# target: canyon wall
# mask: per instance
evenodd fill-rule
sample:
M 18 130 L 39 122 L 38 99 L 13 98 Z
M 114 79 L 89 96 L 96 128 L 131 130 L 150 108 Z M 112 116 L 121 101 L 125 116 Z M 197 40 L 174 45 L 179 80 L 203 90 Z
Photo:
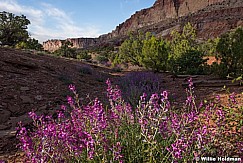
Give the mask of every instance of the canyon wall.
M 62 40 L 52 39 L 54 40 L 50 40 L 43 42 L 43 46 L 44 50 L 46 50 L 52 52 L 53 52 L 61 47 L 62 43 Z
M 182 30 L 185 23 L 190 22 L 193 24 L 197 31 L 199 38 L 206 39 L 218 36 L 225 32 L 229 30 L 243 25 L 243 0 L 157 0 L 152 7 L 138 11 L 134 14 L 128 19 L 124 22 L 118 25 L 114 30 L 107 34 L 102 35 L 97 38 L 82 38 L 66 39 L 73 43 L 74 47 L 79 48 L 86 48 L 95 46 L 114 45 L 119 45 L 126 37 L 129 32 L 151 32 L 158 36 L 168 37 L 169 33 L 174 29 L 178 30 Z M 50 40 L 43 43 L 44 49 L 46 50 L 53 51 L 57 49 L 61 46 L 61 40 Z
M 98 43 L 99 39 L 97 38 L 69 38 L 65 40 L 57 40 L 58 39 L 53 40 L 49 40 L 45 42 L 43 42 L 43 44 L 44 50 L 48 50 L 48 51 L 52 52 L 59 49 L 62 45 L 62 42 L 64 41 L 68 41 L 72 43 L 73 45 L 73 47 L 78 48 L 86 48 L 94 46 Z
M 152 25 L 161 22 L 166 23 L 164 24 L 168 23 L 173 19 L 174 19 L 185 16 L 189 14 L 192 14 L 204 8 L 213 4 L 215 4 L 225 1 L 223 0 L 157 0 L 151 8 L 141 10 L 132 15 L 132 16 L 123 23 L 117 26 L 115 30 L 108 34 L 109 36 L 107 37 L 116 37 L 118 36 L 127 34 L 127 32 L 136 30 L 140 28 Z
M 140 29 L 141 31 L 146 32 L 151 31 L 158 36 L 163 36 L 165 37 L 169 35 L 171 31 L 175 29 L 178 30 L 182 30 L 183 26 L 188 22 L 192 23 L 197 32 L 197 34 L 198 38 L 203 39 L 205 40 L 209 38 L 213 38 L 219 36 L 224 33 L 232 29 L 236 28 L 240 26 L 243 26 L 243 1 L 241 0 L 229 0 L 227 1 L 214 3 L 194 13 L 189 14 L 184 16 L 182 16 L 169 22 L 170 23 L 159 22 L 149 26 L 146 26 Z

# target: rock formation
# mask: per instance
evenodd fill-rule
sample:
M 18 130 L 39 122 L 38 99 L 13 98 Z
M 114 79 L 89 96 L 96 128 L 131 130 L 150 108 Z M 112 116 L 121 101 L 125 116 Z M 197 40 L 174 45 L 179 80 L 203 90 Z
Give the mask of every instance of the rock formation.
M 48 50 L 48 51 L 52 52 L 58 49 L 62 46 L 62 41 L 70 41 L 73 45 L 73 47 L 78 48 L 87 48 L 91 46 L 93 46 L 97 44 L 98 38 L 69 38 L 65 40 L 56 40 L 58 39 L 53 40 L 49 40 L 43 43 L 44 50 Z
M 118 45 L 122 42 L 129 32 L 135 32 L 139 31 L 144 32 L 151 32 L 159 36 L 168 36 L 170 32 L 174 29 L 181 30 L 185 23 L 191 22 L 197 30 L 199 38 L 206 39 L 218 36 L 227 31 L 238 26 L 243 25 L 243 1 L 241 0 L 172 0 L 157 0 L 152 7 L 138 11 L 125 21 L 117 26 L 116 29 L 109 33 L 101 36 L 97 38 L 85 38 L 69 39 L 74 45 L 74 47 L 81 48 L 85 48 L 94 46 L 109 45 Z M 52 51 L 59 48 L 61 44 L 59 40 L 51 40 L 44 43 L 44 49 L 47 50 Z
M 52 52 L 60 48 L 62 44 L 61 40 L 54 39 L 56 40 L 49 40 L 45 42 L 43 42 L 43 44 L 44 50 L 48 50 L 48 51 Z
M 123 35 L 127 33 L 127 31 L 133 31 L 137 29 L 155 24 L 160 23 L 160 22 L 169 23 L 172 19 L 176 19 L 180 17 L 186 16 L 206 7 L 212 4 L 223 2 L 223 0 L 197 0 L 195 3 L 195 0 L 157 0 L 151 8 L 145 9 L 142 10 L 137 12 L 133 15 L 127 20 L 123 23 L 116 27 L 116 29 L 112 32 L 111 33 L 112 37 L 117 37 L 115 36 Z

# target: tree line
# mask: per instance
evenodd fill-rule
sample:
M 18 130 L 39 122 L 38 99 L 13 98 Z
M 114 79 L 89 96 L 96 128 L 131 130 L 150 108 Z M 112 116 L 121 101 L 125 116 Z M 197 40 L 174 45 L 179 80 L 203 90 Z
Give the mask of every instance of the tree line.
M 156 37 L 156 36 L 150 33 L 136 35 L 132 35 L 122 43 L 119 49 L 119 52 L 113 61 L 113 64 L 131 63 L 132 65 L 143 66 L 156 72 L 163 71 L 169 71 L 178 74 L 198 74 L 213 73 L 217 74 L 221 77 L 243 75 L 243 31 L 242 26 L 236 29 L 228 32 L 215 39 L 210 39 L 204 42 L 198 42 L 196 35 L 196 31 L 190 23 L 187 23 L 183 28 L 182 32 L 174 31 L 171 32 L 171 40 Z M 214 56 L 219 62 L 215 62 L 210 66 L 206 64 L 207 60 L 207 56 Z
M 106 47 L 90 50 L 79 50 L 72 47 L 72 43 L 65 41 L 62 44 L 61 48 L 54 52 L 55 55 L 80 59 L 84 59 L 88 60 L 92 59 L 90 53 L 98 53 L 95 59 L 99 61 L 100 63 L 111 62 L 113 66 L 125 63 L 130 63 L 133 65 L 142 66 L 155 72 L 168 71 L 178 74 L 196 74 L 213 73 L 217 74 L 221 77 L 230 76 L 241 76 L 243 73 L 243 31 L 242 27 L 237 28 L 222 35 L 218 38 L 213 39 L 203 42 L 198 42 L 196 35 L 196 31 L 190 23 L 187 23 L 183 28 L 182 32 L 174 31 L 171 32 L 171 39 L 167 40 L 163 38 L 159 38 L 151 33 L 142 34 L 142 33 L 136 35 L 130 34 L 129 38 L 124 41 L 119 48 L 118 53 L 114 52 L 114 47 Z M 18 16 L 8 12 L 2 11 L 4 12 L 0 12 L 0 46 L 9 46 L 22 49 L 44 50 L 42 46 L 36 39 L 30 37 L 30 35 L 27 30 L 30 22 L 24 15 Z M 205 57 L 210 55 L 215 56 L 219 62 L 215 63 L 210 66 L 206 64 L 207 60 Z

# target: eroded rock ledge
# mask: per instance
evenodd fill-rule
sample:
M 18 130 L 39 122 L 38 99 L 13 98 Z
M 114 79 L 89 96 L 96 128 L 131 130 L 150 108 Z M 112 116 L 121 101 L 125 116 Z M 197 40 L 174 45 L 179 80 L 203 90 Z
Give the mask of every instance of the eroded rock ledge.
M 191 22 L 197 30 L 199 38 L 206 39 L 216 37 L 229 30 L 243 25 L 243 1 L 241 0 L 172 0 L 157 0 L 152 7 L 138 11 L 134 14 L 128 19 L 124 22 L 118 25 L 115 30 L 107 34 L 102 35 L 97 38 L 70 38 L 66 40 L 71 41 L 76 48 L 87 48 L 96 46 L 115 45 L 119 45 L 124 39 L 129 32 L 133 31 L 151 32 L 159 36 L 163 36 L 165 37 L 169 35 L 170 31 L 174 29 L 181 30 L 185 23 Z M 49 40 L 43 43 L 43 45 L 45 50 L 54 51 L 58 49 L 61 45 L 61 40 Z

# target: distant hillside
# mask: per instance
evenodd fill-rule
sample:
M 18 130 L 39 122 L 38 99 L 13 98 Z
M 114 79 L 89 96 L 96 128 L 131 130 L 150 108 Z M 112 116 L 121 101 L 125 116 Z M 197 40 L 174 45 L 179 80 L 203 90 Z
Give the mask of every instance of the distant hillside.
M 77 38 L 67 39 L 74 44 L 74 47 L 81 48 L 85 48 L 97 46 L 118 45 L 122 42 L 129 32 L 152 32 L 158 36 L 162 36 L 167 37 L 173 29 L 181 30 L 185 23 L 191 22 L 197 30 L 199 38 L 206 39 L 216 37 L 229 30 L 243 25 L 243 1 L 241 0 L 172 0 L 157 0 L 152 7 L 138 11 L 134 14 L 128 19 L 124 22 L 118 25 L 115 30 L 107 34 L 99 36 L 98 38 Z M 61 40 L 49 40 L 43 43 L 44 49 L 47 50 L 53 51 L 57 49 L 61 46 Z

